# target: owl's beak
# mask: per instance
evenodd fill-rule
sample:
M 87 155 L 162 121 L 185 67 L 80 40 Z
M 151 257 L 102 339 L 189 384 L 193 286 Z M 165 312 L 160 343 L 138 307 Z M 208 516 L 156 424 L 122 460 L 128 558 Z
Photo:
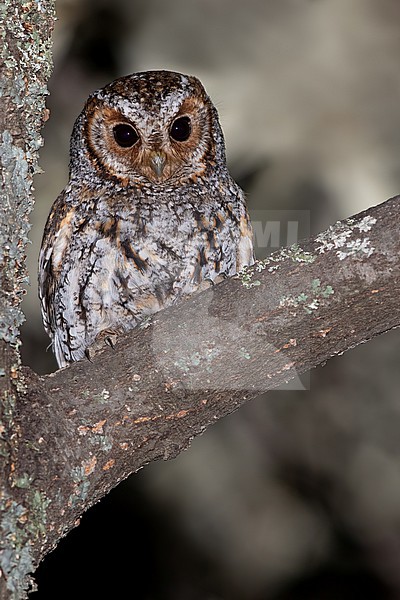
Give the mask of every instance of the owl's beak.
M 160 151 L 154 151 L 151 153 L 150 160 L 150 165 L 152 170 L 153 170 L 157 177 L 161 177 L 163 173 L 166 162 L 166 155 L 164 152 Z

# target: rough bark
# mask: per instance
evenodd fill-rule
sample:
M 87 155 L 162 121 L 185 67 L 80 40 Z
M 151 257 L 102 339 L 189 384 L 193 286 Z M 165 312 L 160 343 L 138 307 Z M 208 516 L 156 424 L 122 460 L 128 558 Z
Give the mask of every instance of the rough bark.
M 37 510 L 35 497 L 28 501 L 25 495 L 23 513 L 13 473 L 13 469 L 21 441 L 20 433 L 15 420 L 18 409 L 18 396 L 24 389 L 20 368 L 19 343 L 19 328 L 23 320 L 20 304 L 27 278 L 25 263 L 25 249 L 28 242 L 29 216 L 33 206 L 32 183 L 33 176 L 37 170 L 37 150 L 41 145 L 40 128 L 47 115 L 45 109 L 46 84 L 50 73 L 50 37 L 54 21 L 54 7 L 52 1 L 32 2 L 17 0 L 2 0 L 0 11 L 0 63 L 1 67 L 0 88 L 0 157 L 2 175 L 0 183 L 0 390 L 1 397 L 0 412 L 0 574 L 0 598 L 19 597 L 28 583 L 27 576 L 33 565 L 30 553 L 30 539 L 38 535 L 32 532 L 28 521 Z

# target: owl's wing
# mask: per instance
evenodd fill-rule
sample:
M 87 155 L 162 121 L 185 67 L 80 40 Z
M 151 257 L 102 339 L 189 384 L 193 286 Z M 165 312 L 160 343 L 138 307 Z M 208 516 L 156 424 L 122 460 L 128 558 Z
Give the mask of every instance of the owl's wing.
M 54 312 L 54 295 L 59 273 L 61 268 L 64 253 L 70 237 L 72 228 L 71 224 L 74 210 L 70 208 L 69 211 L 65 201 L 65 191 L 63 191 L 54 203 L 48 218 L 43 235 L 42 244 L 39 256 L 39 271 L 38 275 L 39 285 L 39 296 L 44 326 L 46 331 L 50 337 L 53 337 L 56 325 L 56 318 Z
M 255 260 L 253 242 L 253 232 L 249 216 L 245 208 L 243 215 L 240 218 L 239 228 L 240 232 L 240 237 L 237 249 L 237 271 L 240 271 L 243 267 L 253 265 Z

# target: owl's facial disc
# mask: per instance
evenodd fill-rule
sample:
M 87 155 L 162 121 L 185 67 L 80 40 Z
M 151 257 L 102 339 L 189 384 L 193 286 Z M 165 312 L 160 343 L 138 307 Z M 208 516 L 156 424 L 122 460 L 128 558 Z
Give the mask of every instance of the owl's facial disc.
M 210 108 L 205 98 L 190 95 L 174 105 L 170 101 L 155 105 L 149 101 L 145 106 L 123 102 L 114 106 L 94 100 L 89 100 L 87 107 L 86 138 L 93 163 L 97 165 L 102 174 L 109 173 L 112 177 L 120 180 L 123 185 L 139 185 L 149 183 L 159 185 L 196 180 L 204 174 L 207 165 L 212 163 L 215 150 L 213 144 L 211 114 Z

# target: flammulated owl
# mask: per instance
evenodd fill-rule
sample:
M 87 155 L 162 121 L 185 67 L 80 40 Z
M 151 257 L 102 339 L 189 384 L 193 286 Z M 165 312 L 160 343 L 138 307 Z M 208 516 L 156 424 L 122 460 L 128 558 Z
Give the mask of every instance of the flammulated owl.
M 131 330 L 147 316 L 194 292 L 206 281 L 214 282 L 219 276 L 230 276 L 253 261 L 252 233 L 243 192 L 234 181 L 227 170 L 223 137 L 216 110 L 200 82 L 194 77 L 166 71 L 149 71 L 122 77 L 90 96 L 75 123 L 71 139 L 70 180 L 53 205 L 45 229 L 39 261 L 39 292 L 45 329 L 50 337 L 59 366 L 81 359 L 98 336 L 109 330 L 116 332 Z

